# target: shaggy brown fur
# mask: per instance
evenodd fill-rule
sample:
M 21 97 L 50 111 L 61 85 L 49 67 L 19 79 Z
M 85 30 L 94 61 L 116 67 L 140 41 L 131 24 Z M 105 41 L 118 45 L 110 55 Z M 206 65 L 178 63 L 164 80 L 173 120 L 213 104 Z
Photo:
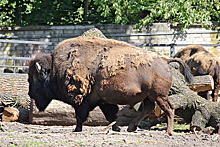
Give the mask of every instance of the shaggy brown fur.
M 172 133 L 174 113 L 174 109 L 173 104 L 170 103 L 168 95 L 172 82 L 172 75 L 168 63 L 171 62 L 178 62 L 186 67 L 185 63 L 179 59 L 168 59 L 159 57 L 156 53 L 151 52 L 135 47 L 123 42 L 109 39 L 105 39 L 94 37 L 76 37 L 78 38 L 69 39 L 62 42 L 58 45 L 54 51 L 51 70 L 48 74 L 50 78 L 45 80 L 38 79 L 39 75 L 44 71 L 47 71 L 42 63 L 36 67 L 30 67 L 31 72 L 29 80 L 31 97 L 34 98 L 36 103 L 41 104 L 36 106 L 42 111 L 51 99 L 57 99 L 72 105 L 75 108 L 77 121 L 77 125 L 75 131 L 82 131 L 82 123 L 87 119 L 89 112 L 97 106 L 99 106 L 108 120 L 111 122 L 116 121 L 118 108 L 117 104 L 134 106 L 138 102 L 143 101 L 144 105 L 144 109 L 142 113 L 129 124 L 128 131 L 135 131 L 139 122 L 149 113 L 155 108 L 155 101 L 167 115 L 168 119 L 168 126 L 167 130 L 168 134 Z M 115 124 L 113 130 L 119 131 L 119 128 Z M 190 79 L 190 75 L 185 72 L 185 77 Z M 38 59 L 34 58 L 32 62 L 37 63 Z M 33 71 L 40 71 L 37 73 L 31 74 Z
M 218 100 L 218 96 L 220 80 L 220 75 L 219 71 L 220 67 L 220 62 L 219 58 L 215 55 L 209 52 L 203 47 L 199 45 L 190 45 L 186 47 L 179 50 L 174 57 L 175 58 L 180 58 L 186 63 L 187 63 L 191 70 L 193 75 L 195 76 L 206 75 L 210 75 L 213 77 L 215 84 L 215 86 L 212 95 L 213 101 L 217 101 Z M 199 94 L 207 99 L 209 99 L 209 96 L 207 90 L 205 93 L 205 96 L 203 92 L 199 93 Z
M 153 58 L 158 57 L 156 53 L 144 51 L 141 49 L 130 45 L 124 42 L 116 41 L 117 40 L 104 39 L 93 37 L 79 37 L 77 38 L 69 39 L 62 42 L 57 46 L 53 56 L 57 56 L 54 60 L 54 64 L 58 65 L 53 70 L 57 70 L 52 73 L 63 72 L 62 75 L 66 72 L 66 78 L 70 80 L 78 81 L 80 84 L 80 95 L 85 96 L 91 91 L 91 83 L 93 83 L 95 73 L 99 68 L 99 72 L 103 78 L 102 83 L 102 87 L 106 82 L 106 80 L 120 72 L 124 70 L 125 66 L 130 66 L 136 68 L 141 65 L 152 64 Z M 68 85 L 70 92 L 74 90 L 71 85 Z M 87 47 L 83 49 L 82 47 Z

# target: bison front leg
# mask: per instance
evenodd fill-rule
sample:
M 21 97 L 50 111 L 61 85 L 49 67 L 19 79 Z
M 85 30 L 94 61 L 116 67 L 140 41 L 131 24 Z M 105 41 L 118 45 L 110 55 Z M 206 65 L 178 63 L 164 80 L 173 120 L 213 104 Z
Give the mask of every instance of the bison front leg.
M 77 124 L 75 129 L 74 132 L 81 132 L 82 130 L 82 125 L 84 121 L 86 121 L 89 114 L 89 106 L 83 105 L 84 104 L 80 105 L 75 108 L 76 116 Z
M 119 109 L 117 105 L 113 104 L 103 104 L 99 106 L 105 116 L 107 120 L 111 123 L 117 119 L 117 114 Z M 118 131 L 119 132 L 121 130 L 116 123 L 112 126 L 112 130 L 114 131 Z
M 157 103 L 160 107 L 166 114 L 167 116 L 167 121 L 168 119 L 167 124 L 167 131 L 168 135 L 172 135 L 173 128 L 174 114 L 174 106 L 170 101 L 168 97 L 161 97 L 157 98 L 157 102 L 156 100 Z
M 74 132 L 81 132 L 82 130 L 82 123 L 83 123 L 79 117 L 76 117 L 77 121 L 77 124 L 75 129 Z
M 155 102 L 150 101 L 147 97 L 143 102 L 143 110 L 140 115 L 134 118 L 129 125 L 127 131 L 130 132 L 135 131 L 137 129 L 139 122 L 143 120 L 150 112 L 154 110 L 155 106 Z

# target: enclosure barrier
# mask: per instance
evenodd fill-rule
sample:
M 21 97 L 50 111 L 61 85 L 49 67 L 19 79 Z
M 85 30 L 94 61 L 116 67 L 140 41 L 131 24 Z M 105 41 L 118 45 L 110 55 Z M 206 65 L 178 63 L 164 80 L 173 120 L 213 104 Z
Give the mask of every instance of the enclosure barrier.
M 3 74 L 15 74 L 15 69 L 18 68 L 24 69 L 24 68 L 28 69 L 30 67 L 26 65 L 16 65 L 16 60 L 20 61 L 18 62 L 23 61 L 28 61 L 32 58 L 26 57 L 12 57 L 0 56 L 0 60 L 13 60 L 13 65 L 0 65 L 0 67 L 7 68 L 13 68 L 13 73 L 0 73 L 0 75 Z M 18 74 L 21 75 L 25 75 L 23 74 Z
M 0 36 L 0 43 L 22 44 L 37 46 L 39 47 L 39 45 L 47 46 L 42 48 L 37 48 L 32 51 L 30 47 L 30 49 L 31 50 L 27 49 L 29 55 L 27 55 L 29 57 L 25 57 L 22 55 L 20 55 L 24 57 L 10 57 L 0 56 L 0 60 L 13 60 L 13 65 L 2 65 L 2 63 L 0 63 L 0 68 L 13 68 L 13 72 L 15 72 L 15 69 L 22 68 L 27 68 L 28 70 L 28 64 L 16 65 L 16 63 L 19 63 L 25 60 L 26 64 L 30 59 L 30 56 L 36 52 L 41 51 L 50 52 L 52 53 L 55 47 L 59 42 L 43 42 L 35 41 L 15 40 L 25 38 L 29 40 L 29 39 L 36 38 L 71 38 L 81 36 L 81 34 L 58 34 L 60 35 L 54 34 L 50 35 L 46 34 L 40 34 L 42 35 L 35 34 L 33 35 L 21 35 L 17 36 L 3 35 Z M 105 34 L 105 36 L 109 38 L 120 37 L 127 37 L 138 36 L 136 37 L 143 36 L 154 36 L 173 35 L 194 34 L 216 34 L 220 33 L 220 31 L 218 30 L 207 30 L 205 31 L 182 31 L 166 32 L 146 33 L 138 33 L 122 34 L 118 33 L 114 34 Z M 186 44 L 176 43 L 175 39 L 172 39 L 173 43 L 163 44 L 131 44 L 131 45 L 143 48 L 146 47 L 170 47 L 170 55 L 172 58 L 175 54 L 175 47 L 182 46 L 182 47 L 187 46 L 193 44 Z M 216 47 L 220 46 L 220 44 L 200 44 L 198 45 L 207 46 L 211 46 Z M 48 49 L 48 45 L 53 47 L 49 48 Z M 26 52 L 22 53 L 26 56 Z M 0 74 L 4 74 L 2 73 L 0 73 Z
M 183 44 L 172 43 L 168 44 L 131 44 L 131 45 L 139 47 L 159 47 L 170 46 L 170 57 L 174 57 L 174 56 L 176 52 L 175 51 L 175 46 L 183 46 L 194 45 L 192 44 Z M 215 47 L 220 46 L 220 44 L 197 44 L 195 45 L 207 46 L 211 46 Z

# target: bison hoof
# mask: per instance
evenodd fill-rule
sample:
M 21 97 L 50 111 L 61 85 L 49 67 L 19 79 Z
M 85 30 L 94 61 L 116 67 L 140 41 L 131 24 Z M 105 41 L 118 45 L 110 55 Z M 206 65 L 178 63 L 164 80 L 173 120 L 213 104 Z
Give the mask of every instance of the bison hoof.
M 131 132 L 136 131 L 137 127 L 138 126 L 132 125 L 130 124 L 127 130 L 129 132 Z
M 166 136 L 172 136 L 172 133 L 169 133 L 167 132 L 163 134 Z
M 75 129 L 73 132 L 82 132 L 82 129 L 76 128 Z
M 117 124 L 115 124 L 112 126 L 112 130 L 115 131 L 120 132 L 121 129 L 119 128 Z

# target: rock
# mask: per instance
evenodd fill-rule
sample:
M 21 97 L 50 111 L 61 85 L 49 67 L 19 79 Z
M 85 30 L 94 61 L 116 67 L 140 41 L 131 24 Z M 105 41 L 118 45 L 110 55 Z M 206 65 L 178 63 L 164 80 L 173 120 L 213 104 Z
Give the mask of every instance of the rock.
M 97 37 L 102 38 L 106 38 L 104 34 L 98 29 L 97 28 L 93 28 L 83 33 L 82 36 L 91 37 Z

